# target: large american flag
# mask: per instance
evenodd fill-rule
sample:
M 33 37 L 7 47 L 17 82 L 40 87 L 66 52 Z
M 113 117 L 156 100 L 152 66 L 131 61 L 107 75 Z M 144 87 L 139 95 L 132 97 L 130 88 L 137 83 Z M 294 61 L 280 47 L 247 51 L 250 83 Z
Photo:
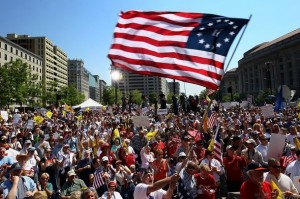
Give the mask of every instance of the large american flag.
M 103 177 L 104 174 L 102 170 L 98 169 L 100 170 L 95 171 L 94 176 L 93 186 L 96 190 L 97 189 L 102 186 L 106 184 L 105 181 L 105 179 Z
M 118 68 L 145 75 L 149 75 L 166 77 L 204 86 L 215 90 L 218 88 L 224 72 L 223 68 L 226 56 L 231 45 L 234 39 L 243 26 L 249 21 L 247 19 L 231 18 L 216 15 L 195 13 L 175 12 L 153 12 L 129 11 L 127 12 L 122 12 L 114 31 L 114 40 L 108 55 L 112 62 L 112 65 Z
M 214 137 L 214 148 L 215 160 L 216 158 L 219 162 L 220 161 L 221 164 L 223 164 L 222 151 L 221 139 L 220 130 L 220 126 L 218 123 Z

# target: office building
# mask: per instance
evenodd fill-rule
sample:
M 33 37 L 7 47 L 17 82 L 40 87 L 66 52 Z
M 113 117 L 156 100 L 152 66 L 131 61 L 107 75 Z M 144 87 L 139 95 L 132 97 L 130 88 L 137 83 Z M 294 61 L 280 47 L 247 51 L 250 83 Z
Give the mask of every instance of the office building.
M 100 83 L 99 76 L 97 75 L 92 75 L 89 71 L 89 97 L 94 100 L 98 102 L 100 102 L 100 91 L 99 84 L 100 86 L 99 81 Z
M 173 80 L 172 82 L 168 82 L 168 89 L 169 93 L 173 93 L 174 95 L 174 85 L 175 87 L 175 95 L 179 95 L 180 93 L 180 83 L 177 81 L 174 82 Z
M 44 84 L 44 85 L 48 86 L 50 81 L 56 81 L 58 84 L 57 90 L 68 85 L 68 63 L 67 54 L 61 50 L 58 46 L 54 45 L 47 37 L 32 37 L 28 35 L 7 34 L 7 38 L 13 42 L 37 55 L 43 59 L 42 71 L 43 75 L 42 79 Z
M 99 88 L 100 98 L 100 102 L 103 103 L 103 96 L 104 90 L 107 85 L 107 83 L 103 80 L 100 79 L 99 84 Z
M 83 60 L 74 59 L 70 60 L 69 58 L 68 63 L 68 85 L 74 85 L 74 86 L 77 90 L 85 95 L 85 99 L 88 99 L 90 95 L 89 92 L 89 72 L 85 69 Z
M 11 61 L 15 61 L 18 59 L 22 60 L 23 63 L 27 63 L 29 68 L 31 72 L 31 74 L 36 74 L 38 78 L 36 82 L 42 81 L 42 78 L 43 58 L 18 45 L 11 41 L 5 38 L 0 36 L 0 66 L 2 66 L 6 63 Z M 40 103 L 40 100 L 36 99 L 36 103 Z
M 300 48 L 300 28 L 293 31 L 269 42 L 265 42 L 256 46 L 244 53 L 244 57 L 239 62 L 238 72 L 239 76 L 240 92 L 248 94 L 257 94 L 261 90 L 270 90 L 272 94 L 276 94 L 277 90 L 280 85 L 287 85 L 292 90 L 296 90 L 296 97 L 300 96 Z
M 138 90 L 143 94 L 146 96 L 150 96 L 150 94 L 155 94 L 158 96 L 161 91 L 166 95 L 168 94 L 168 86 L 166 78 L 159 77 L 155 76 L 149 76 L 137 74 L 122 70 L 121 73 L 121 79 L 115 83 L 112 79 L 112 85 L 118 84 L 117 85 L 118 89 L 127 94 L 134 90 Z

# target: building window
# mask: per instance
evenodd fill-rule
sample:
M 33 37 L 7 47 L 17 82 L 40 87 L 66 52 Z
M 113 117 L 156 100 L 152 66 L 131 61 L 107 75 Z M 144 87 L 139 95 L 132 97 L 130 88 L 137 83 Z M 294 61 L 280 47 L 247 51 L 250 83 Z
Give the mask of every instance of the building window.
M 7 60 L 7 55 L 5 54 L 4 60 L 8 61 Z
M 18 50 L 16 48 L 16 55 L 18 55 Z
M 34 72 L 35 68 L 34 65 L 32 69 Z
M 5 44 L 5 50 L 7 50 L 7 44 Z
M 13 61 L 13 57 L 10 57 L 10 61 Z
M 13 53 L 13 47 L 10 48 L 11 53 Z
M 21 56 L 23 59 L 23 52 L 21 52 Z

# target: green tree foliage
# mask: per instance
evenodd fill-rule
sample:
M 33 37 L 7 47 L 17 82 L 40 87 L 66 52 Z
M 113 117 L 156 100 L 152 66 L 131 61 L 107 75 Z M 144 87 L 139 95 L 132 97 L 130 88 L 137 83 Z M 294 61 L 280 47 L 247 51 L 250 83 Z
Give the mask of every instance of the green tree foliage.
M 132 102 L 135 104 L 141 105 L 142 101 L 142 95 L 141 91 L 137 90 L 134 90 L 130 93 L 132 93 Z
M 155 93 L 150 93 L 149 96 L 149 103 L 151 104 L 155 104 L 155 102 L 157 99 L 157 94 Z
M 45 85 L 44 84 L 42 97 L 43 101 L 47 104 L 44 104 L 44 105 L 48 104 L 49 105 L 55 104 L 57 99 L 55 98 L 57 98 L 57 94 L 59 94 L 57 89 L 58 85 L 58 82 L 56 81 L 51 81 L 47 82 L 47 85 Z
M 37 79 L 37 75 L 32 75 L 30 69 L 27 64 L 28 63 L 23 63 L 19 58 L 15 61 L 9 62 L 0 67 L 0 94 L 1 92 L 0 105 L 1 107 L 8 106 L 13 103 L 19 104 L 21 105 L 34 100 L 41 92 L 40 83 Z
M 61 96 L 61 102 L 72 106 L 77 105 L 81 103 L 85 100 L 85 95 L 77 90 L 74 85 L 70 85 L 62 88 L 59 92 L 59 93 Z
M 107 86 L 104 88 L 103 95 L 103 104 L 110 105 L 116 104 L 115 103 L 115 87 L 111 86 Z M 122 102 L 122 93 L 118 88 L 117 90 L 117 104 L 121 104 Z

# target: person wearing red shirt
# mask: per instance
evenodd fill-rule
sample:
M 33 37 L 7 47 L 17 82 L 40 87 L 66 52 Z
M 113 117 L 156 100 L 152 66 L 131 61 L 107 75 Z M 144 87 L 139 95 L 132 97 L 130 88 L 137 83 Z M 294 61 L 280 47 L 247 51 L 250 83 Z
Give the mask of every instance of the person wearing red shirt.
M 197 189 L 198 189 L 197 193 L 197 199 L 215 199 L 215 194 L 217 187 L 216 181 L 215 181 L 214 177 L 210 174 L 211 170 L 208 164 L 203 164 L 201 165 L 200 166 L 200 173 L 198 173 L 194 175 L 196 183 Z
M 200 163 L 205 157 L 205 153 L 206 149 L 203 147 L 203 142 L 204 141 L 200 140 L 196 142 L 195 145 L 194 149 L 195 153 L 197 155 L 197 159 Z
M 227 176 L 227 184 L 228 192 L 239 192 L 241 186 L 243 182 L 243 174 L 242 170 L 246 165 L 246 161 L 245 159 L 241 157 L 236 155 L 234 149 L 232 145 L 230 145 L 226 147 L 227 156 L 223 158 L 223 164 L 224 164 Z
M 277 190 L 272 191 L 270 183 L 264 180 L 263 174 L 265 170 L 258 162 L 252 162 L 248 165 L 248 169 L 247 173 L 249 177 L 249 179 L 243 183 L 240 189 L 240 198 L 243 199 L 273 199 L 277 198 L 278 194 Z

